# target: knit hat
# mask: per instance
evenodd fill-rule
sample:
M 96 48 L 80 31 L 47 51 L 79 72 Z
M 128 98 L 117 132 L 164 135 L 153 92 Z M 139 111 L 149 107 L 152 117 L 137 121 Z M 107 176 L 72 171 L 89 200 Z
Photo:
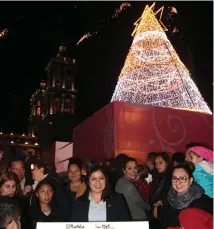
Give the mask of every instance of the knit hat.
M 196 147 L 192 147 L 188 149 L 187 153 L 191 152 L 191 151 L 197 154 L 205 159 L 210 162 L 213 163 L 213 151 L 204 147 L 200 146 L 194 146 Z

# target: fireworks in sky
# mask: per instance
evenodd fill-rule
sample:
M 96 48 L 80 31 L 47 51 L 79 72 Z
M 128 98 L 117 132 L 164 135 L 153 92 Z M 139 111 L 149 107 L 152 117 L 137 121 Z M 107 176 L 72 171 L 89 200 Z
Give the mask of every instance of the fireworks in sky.
M 127 3 L 122 3 L 119 8 L 115 10 L 115 12 L 111 17 L 111 19 L 113 19 L 119 16 L 126 8 L 131 7 L 131 4 L 126 2 Z
M 125 10 L 129 7 L 131 7 L 131 4 L 126 2 L 122 3 L 119 7 L 120 8 L 116 8 L 114 13 L 110 17 L 103 21 L 101 22 L 105 23 L 109 22 L 111 20 L 116 18 Z M 83 35 L 77 43 L 77 45 L 78 45 L 86 39 L 88 39 L 90 37 L 98 35 L 99 31 L 98 29 L 97 31 L 93 32 L 89 32 Z
M 168 14 L 166 18 L 168 22 L 168 27 L 172 28 L 168 31 L 171 31 L 172 35 L 174 35 L 178 33 L 180 34 L 180 30 L 179 30 L 177 25 L 176 24 L 176 19 L 178 15 L 178 11 L 175 7 L 171 6 L 169 7 L 168 8 Z M 182 38 L 183 38 L 183 36 L 179 37 Z
M 176 26 L 175 26 L 172 31 L 172 33 L 178 33 L 179 31 Z
M 5 29 L 1 31 L 0 34 L 0 38 L 2 38 L 8 33 L 8 29 Z
M 83 35 L 77 43 L 78 46 L 81 42 L 84 42 L 82 41 L 89 38 L 89 37 L 97 35 L 99 32 L 100 31 L 96 31 L 91 33 L 89 31 L 88 33 Z
M 178 14 L 177 9 L 174 7 L 170 7 L 171 11 L 171 13 Z
M 171 6 L 172 7 L 168 7 L 169 13 L 168 14 L 168 18 L 173 20 L 174 15 L 178 15 L 178 12 L 176 8 Z

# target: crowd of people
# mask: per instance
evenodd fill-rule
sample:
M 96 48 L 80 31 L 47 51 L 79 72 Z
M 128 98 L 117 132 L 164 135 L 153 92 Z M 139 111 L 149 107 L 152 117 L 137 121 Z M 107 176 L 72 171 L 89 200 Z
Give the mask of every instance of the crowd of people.
M 31 158 L 23 158 L 17 155 L 12 158 L 8 164 L 3 163 L 4 154 L 3 150 L 0 150 L 0 229 L 35 229 L 37 222 L 102 222 L 106 221 L 110 222 L 121 221 L 149 221 L 149 225 L 150 229 L 209 229 L 213 228 L 213 151 L 199 144 L 187 145 L 186 151 L 174 153 L 171 158 L 167 152 L 154 152 L 148 153 L 145 161 L 139 163 L 135 159 L 124 154 L 119 155 L 115 158 L 102 161 L 95 159 L 90 159 L 84 164 L 80 158 L 74 157 L 70 158 L 66 176 L 56 175 L 54 164 L 49 161 L 43 160 L 42 156 Z

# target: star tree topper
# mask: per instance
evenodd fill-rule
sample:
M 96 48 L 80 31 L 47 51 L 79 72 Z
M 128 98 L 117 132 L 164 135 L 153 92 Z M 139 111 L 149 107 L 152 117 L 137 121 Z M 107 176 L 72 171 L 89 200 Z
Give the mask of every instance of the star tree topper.
M 155 2 L 150 6 L 146 5 L 145 9 L 142 15 L 134 24 L 136 26 L 132 34 L 132 36 L 134 36 L 140 24 L 140 22 L 147 11 L 150 15 L 151 13 L 155 16 L 159 14 L 160 14 L 160 16 L 158 20 L 162 27 L 163 31 L 166 31 L 164 32 L 168 31 L 168 30 L 164 24 L 161 22 L 163 21 L 161 21 L 164 9 L 164 6 L 163 6 L 155 12 L 154 13 Z

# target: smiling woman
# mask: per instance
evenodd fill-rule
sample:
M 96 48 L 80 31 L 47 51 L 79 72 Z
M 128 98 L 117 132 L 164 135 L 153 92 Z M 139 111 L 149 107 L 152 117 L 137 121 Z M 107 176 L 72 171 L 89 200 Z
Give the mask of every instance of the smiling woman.
M 172 177 L 172 186 L 165 198 L 157 202 L 154 211 L 154 216 L 160 220 L 161 225 L 165 228 L 171 227 L 173 228 L 180 227 L 181 225 L 185 228 L 212 228 L 213 211 L 212 206 L 212 199 L 205 195 L 204 191 L 200 185 L 193 183 L 192 168 L 187 164 L 181 164 L 176 166 L 173 170 Z M 188 223 L 187 227 L 184 226 Z
M 116 185 L 115 190 L 116 192 L 121 193 L 124 195 L 129 207 L 131 213 L 132 219 L 132 220 L 141 221 L 147 220 L 147 213 L 146 213 L 149 209 L 149 205 L 144 201 L 134 184 L 132 183 L 136 178 L 138 173 L 138 169 L 136 160 L 133 158 L 127 158 L 127 159 L 124 164 L 123 169 L 124 176 L 119 179 Z
M 72 212 L 71 221 L 76 222 L 103 222 L 108 221 L 106 222 L 121 221 L 130 221 L 131 219 L 129 210 L 127 204 L 123 195 L 116 193 L 112 192 L 109 187 L 107 179 L 107 174 L 103 167 L 98 166 L 92 168 L 88 176 L 88 181 L 87 188 L 84 194 L 77 199 L 73 206 Z

